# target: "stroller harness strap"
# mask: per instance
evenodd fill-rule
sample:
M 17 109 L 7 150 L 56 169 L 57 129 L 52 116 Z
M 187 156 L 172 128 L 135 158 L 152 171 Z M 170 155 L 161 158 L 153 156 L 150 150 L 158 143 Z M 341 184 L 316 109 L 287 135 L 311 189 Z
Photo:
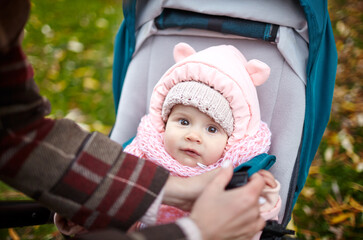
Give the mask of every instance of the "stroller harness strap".
M 235 35 L 262 40 L 270 42 L 275 42 L 277 33 L 279 26 L 274 24 L 267 23 L 249 20 L 223 16 L 219 16 L 204 14 L 193 12 L 174 9 L 165 8 L 161 14 L 154 21 L 157 28 L 161 30 L 169 28 L 173 28 L 177 27 L 182 28 L 192 28 L 212 31 Z

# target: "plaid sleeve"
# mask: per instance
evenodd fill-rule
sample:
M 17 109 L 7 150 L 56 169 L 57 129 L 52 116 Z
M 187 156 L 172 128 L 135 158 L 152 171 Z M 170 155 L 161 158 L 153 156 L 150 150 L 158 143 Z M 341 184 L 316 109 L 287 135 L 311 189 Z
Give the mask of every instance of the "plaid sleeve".
M 158 195 L 168 176 L 168 172 L 150 162 L 131 155 L 124 153 L 121 146 L 100 133 L 88 133 L 79 128 L 77 124 L 69 120 L 54 120 L 43 117 L 48 114 L 50 105 L 47 100 L 40 96 L 33 78 L 33 72 L 20 47 L 14 49 L 5 56 L 0 56 L 0 179 L 69 219 L 90 229 L 102 228 L 111 226 L 125 231 L 137 220 L 141 218 Z M 170 225 L 168 229 L 179 228 L 175 225 Z M 178 236 L 181 231 L 174 231 Z

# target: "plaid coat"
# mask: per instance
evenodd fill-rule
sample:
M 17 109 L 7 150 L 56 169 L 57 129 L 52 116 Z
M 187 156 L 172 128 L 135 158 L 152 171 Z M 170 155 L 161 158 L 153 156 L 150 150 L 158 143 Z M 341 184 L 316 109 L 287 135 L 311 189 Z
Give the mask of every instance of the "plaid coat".
M 88 133 L 79 128 L 77 124 L 67 119 L 55 120 L 44 117 L 49 113 L 50 105 L 46 99 L 39 95 L 37 87 L 33 79 L 33 70 L 19 46 L 14 48 L 6 54 L 0 54 L 0 179 L 11 186 L 17 189 L 62 215 L 89 229 L 98 229 L 108 227 L 114 227 L 125 231 L 136 221 L 142 217 L 158 195 L 168 176 L 167 171 L 150 162 L 125 153 L 121 146 L 99 133 Z M 176 224 L 169 224 L 149 228 L 137 233 L 127 235 L 117 232 L 117 239 L 132 239 L 142 237 L 142 239 L 185 239 L 184 234 Z

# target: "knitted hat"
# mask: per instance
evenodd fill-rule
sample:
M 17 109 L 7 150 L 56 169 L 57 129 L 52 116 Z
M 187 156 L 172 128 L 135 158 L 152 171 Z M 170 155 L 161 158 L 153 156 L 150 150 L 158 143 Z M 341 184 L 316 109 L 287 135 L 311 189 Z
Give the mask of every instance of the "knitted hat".
M 254 136 L 260 128 L 261 123 L 259 103 L 255 86 L 258 86 L 266 81 L 270 72 L 270 68 L 263 62 L 256 60 L 247 61 L 240 51 L 231 45 L 223 45 L 211 47 L 201 51 L 197 52 L 190 46 L 185 43 L 179 43 L 174 48 L 174 58 L 176 62 L 173 66 L 166 71 L 154 88 L 150 103 L 150 115 L 152 123 L 158 132 L 164 132 L 165 121 L 172 106 L 179 103 L 184 104 L 183 100 L 210 116 L 225 129 L 228 134 L 232 128 L 226 147 L 227 150 L 233 144 L 240 142 L 250 136 Z M 223 102 L 223 99 L 227 100 L 232 114 L 233 120 L 229 120 L 228 116 L 225 117 L 221 114 L 230 112 Z M 213 100 L 213 104 L 206 104 L 207 100 L 212 98 L 217 93 L 224 97 L 222 98 L 218 97 Z M 180 89 L 183 97 L 192 96 L 197 98 L 177 100 Z M 199 99 L 200 95 L 200 91 L 205 91 L 204 96 Z M 179 85 L 184 82 L 188 84 Z M 229 127 L 233 123 L 233 128 Z M 174 101 L 180 101 L 175 104 Z M 207 86 L 208 90 L 204 87 Z
M 162 109 L 162 116 L 164 121 L 166 122 L 169 115 L 173 106 L 177 104 L 192 106 L 198 108 L 202 112 L 208 115 L 224 129 L 228 136 L 232 135 L 233 127 L 233 120 L 232 111 L 227 100 L 217 91 L 210 87 L 202 83 L 197 82 L 193 81 L 179 83 L 170 89 L 164 101 Z

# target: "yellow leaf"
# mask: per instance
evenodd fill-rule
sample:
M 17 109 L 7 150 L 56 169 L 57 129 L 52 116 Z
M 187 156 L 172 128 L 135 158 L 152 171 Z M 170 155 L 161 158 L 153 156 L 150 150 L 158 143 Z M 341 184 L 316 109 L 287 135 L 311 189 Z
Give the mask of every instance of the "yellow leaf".
M 360 158 L 356 153 L 352 152 L 347 152 L 347 154 L 357 166 L 356 170 L 357 170 L 359 173 L 360 169 L 359 165 L 361 164 L 360 159 Z
M 82 52 L 84 48 L 84 45 L 82 43 L 75 39 L 76 40 L 71 40 L 69 41 L 67 46 L 68 50 L 73 52 L 78 53 Z
M 54 92 L 61 92 L 65 89 L 67 85 L 66 81 L 63 80 L 55 83 L 52 83 L 51 87 Z
M 357 183 L 352 182 L 354 183 L 352 183 L 352 188 L 355 190 L 363 192 L 363 186 Z
M 356 171 L 358 172 L 362 172 L 363 170 L 363 163 L 362 162 L 358 162 L 360 163 L 356 164 Z
M 339 51 L 340 51 L 344 49 L 344 45 L 343 41 L 339 40 L 336 42 L 336 46 L 338 50 Z
M 342 212 L 343 211 L 339 208 L 328 208 L 324 210 L 323 213 L 325 215 L 333 214 Z
M 324 157 L 327 162 L 331 162 L 333 159 L 334 154 L 334 150 L 333 147 L 329 147 L 325 150 L 324 155 Z
M 340 143 L 338 133 L 334 132 L 332 132 L 331 135 L 328 140 L 331 145 L 338 145 Z
M 363 212 L 363 206 L 361 205 L 356 201 L 352 198 L 350 198 L 349 201 L 350 206 L 357 210 L 361 212 Z
M 66 56 L 66 52 L 62 49 L 57 49 L 54 54 L 54 57 L 60 62 L 64 60 Z
M 91 77 L 93 76 L 95 72 L 94 69 L 93 69 L 89 67 L 79 67 L 81 68 L 77 68 L 74 72 L 73 76 L 75 76 L 77 78 L 87 77 Z
M 318 174 L 320 171 L 319 172 L 320 166 L 311 166 L 309 170 L 309 175 Z
M 58 78 L 59 74 L 59 67 L 53 66 L 48 70 L 47 75 L 47 77 L 52 80 L 56 80 Z
M 354 214 L 352 213 L 342 213 L 344 214 L 340 214 L 337 216 L 332 218 L 329 222 L 334 225 L 335 224 L 341 223 L 342 222 L 349 218 L 354 218 Z
M 338 21 L 336 25 L 336 28 L 340 34 L 344 37 L 347 37 L 349 35 L 350 31 L 350 29 L 342 22 L 344 21 Z
M 351 102 L 345 101 L 341 103 L 341 105 L 342 109 L 347 111 L 354 112 L 356 109 L 356 104 Z
M 327 198 L 327 200 L 331 207 L 332 206 L 334 208 L 339 208 L 340 207 L 340 203 L 339 205 L 332 196 L 328 195 Z
M 91 126 L 92 126 L 93 130 L 106 134 L 108 134 L 110 130 L 110 127 L 102 124 L 103 123 L 99 121 L 95 121 Z
M 312 188 L 308 187 L 304 187 L 301 192 L 301 194 L 305 197 L 309 199 L 310 198 L 315 194 L 315 190 Z
M 290 229 L 295 231 L 296 233 L 297 229 L 297 228 L 294 222 L 294 220 L 295 219 L 291 218 L 287 226 L 287 229 Z
M 13 228 L 9 228 L 8 230 L 9 234 L 12 239 L 13 240 L 20 240 L 20 237 L 19 236 Z
M 88 49 L 89 50 L 84 51 L 83 56 L 86 59 L 95 60 L 93 59 L 98 59 L 102 57 L 102 55 L 100 51 Z
M 108 25 L 108 20 L 104 18 L 100 18 L 96 20 L 96 26 L 99 28 L 106 28 Z
M 99 81 L 95 79 L 90 77 L 87 77 L 83 79 L 83 87 L 86 89 L 97 90 L 99 87 L 100 86 Z
M 344 130 L 343 130 L 338 133 L 341 144 L 341 146 L 345 149 L 347 154 L 352 160 L 355 164 L 358 164 L 360 162 L 360 158 L 354 151 L 353 142 L 354 144 L 354 138 Z
M 341 144 L 342 147 L 348 152 L 353 152 L 353 146 L 352 142 L 354 141 L 351 135 L 350 135 L 344 130 L 342 130 L 338 133 Z
M 326 215 L 332 214 L 341 213 L 345 210 L 351 209 L 350 205 L 344 204 L 337 207 L 334 207 L 328 208 L 323 211 L 323 214 Z

